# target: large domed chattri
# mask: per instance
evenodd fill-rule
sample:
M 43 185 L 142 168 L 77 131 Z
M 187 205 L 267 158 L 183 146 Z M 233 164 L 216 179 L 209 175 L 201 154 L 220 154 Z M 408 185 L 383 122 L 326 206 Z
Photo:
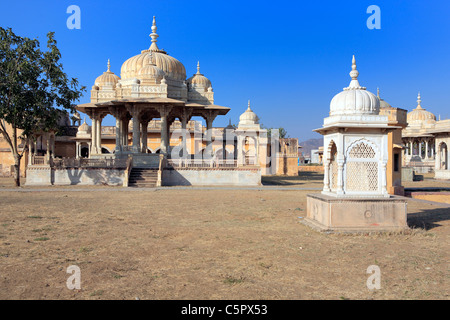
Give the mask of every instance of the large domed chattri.
M 407 114 L 407 120 L 408 124 L 421 124 L 424 122 L 429 122 L 434 123 L 436 120 L 436 116 L 432 113 L 428 111 L 425 110 L 421 105 L 421 100 L 420 91 L 418 95 L 417 102 L 418 104 L 416 108 Z
M 139 78 L 139 70 L 144 67 L 152 62 L 165 73 L 168 80 L 185 81 L 186 77 L 186 73 L 184 65 L 181 62 L 167 54 L 164 50 L 160 50 L 156 44 L 158 36 L 156 33 L 157 28 L 155 21 L 155 17 L 153 17 L 152 33 L 149 35 L 152 39 L 152 43 L 149 49 L 143 51 L 139 54 L 130 58 L 124 62 L 121 68 L 121 79 L 123 80 L 135 78 Z M 151 57 L 150 53 L 152 54 L 153 58 Z
M 333 97 L 330 104 L 330 116 L 337 115 L 375 115 L 379 114 L 380 106 L 380 102 L 376 95 L 366 90 L 366 87 L 361 87 L 357 79 L 359 74 L 356 68 L 355 56 L 353 56 L 352 63 L 352 71 L 350 72 L 351 80 L 349 87 L 344 88 L 342 92 Z

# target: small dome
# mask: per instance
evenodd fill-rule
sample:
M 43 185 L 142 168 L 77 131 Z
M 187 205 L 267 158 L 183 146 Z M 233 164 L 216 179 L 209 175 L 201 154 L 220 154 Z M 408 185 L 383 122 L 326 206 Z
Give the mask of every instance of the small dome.
M 115 86 L 120 79 L 120 77 L 119 77 L 112 72 L 110 70 L 110 62 L 108 58 L 108 68 L 106 72 L 105 72 L 100 76 L 96 78 L 94 87 L 95 86 L 100 88 L 104 86 L 110 86 L 115 87 Z
M 90 132 L 90 126 L 86 123 L 86 119 L 85 118 L 83 124 L 82 124 L 78 127 L 78 131 L 77 134 L 85 134 Z
M 352 66 L 352 70 L 350 73 L 352 80 L 350 83 L 349 87 L 342 89 L 344 90 L 332 98 L 330 105 L 330 116 L 335 115 L 368 115 L 372 114 L 376 115 L 379 114 L 380 102 L 378 98 L 371 92 L 367 91 L 365 87 L 361 87 L 357 79 L 359 74 L 359 73 L 356 69 L 355 57 L 353 55 Z
M 251 110 L 250 105 L 250 100 L 248 103 L 248 107 L 247 109 L 240 117 L 239 125 L 251 125 L 258 124 L 258 116 Z
M 165 75 L 164 71 L 163 71 L 155 65 L 152 58 L 150 53 L 150 58 L 148 61 L 149 63 L 140 69 L 137 75 L 139 79 L 144 80 L 152 80 L 156 82 L 154 83 L 160 83 L 162 79 L 163 79 Z
M 197 68 L 197 73 L 195 74 L 187 80 L 187 82 L 190 86 L 191 87 L 202 87 L 206 89 L 204 90 L 208 90 L 211 86 L 212 88 L 211 81 L 202 74 L 200 72 L 200 65 L 198 61 Z
M 392 106 L 384 100 L 381 98 L 380 97 L 380 91 L 378 87 L 377 90 L 377 98 L 379 99 L 380 103 L 380 109 L 387 109 L 392 108 Z
M 417 103 L 418 101 L 418 106 L 413 110 L 407 114 L 407 120 L 408 124 L 415 123 L 423 123 L 424 121 L 429 122 L 435 122 L 436 120 L 436 116 L 432 113 L 428 111 L 421 107 L 421 99 L 420 94 L 419 92 Z

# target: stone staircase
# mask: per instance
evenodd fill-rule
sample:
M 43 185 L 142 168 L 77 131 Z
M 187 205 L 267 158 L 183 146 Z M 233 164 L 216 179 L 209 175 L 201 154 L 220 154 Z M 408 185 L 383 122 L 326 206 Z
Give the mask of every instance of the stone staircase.
M 131 172 L 129 176 L 128 186 L 131 187 L 138 187 L 153 188 L 157 186 L 158 176 L 158 168 L 132 168 Z

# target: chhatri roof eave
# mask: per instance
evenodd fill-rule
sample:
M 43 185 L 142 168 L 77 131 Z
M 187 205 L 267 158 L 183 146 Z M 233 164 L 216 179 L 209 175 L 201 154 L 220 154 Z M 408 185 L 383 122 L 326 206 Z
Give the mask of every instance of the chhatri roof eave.
M 321 128 L 316 129 L 312 130 L 321 134 L 325 132 L 331 131 L 335 129 L 355 129 L 353 128 L 360 129 L 385 129 L 390 130 L 403 129 L 403 127 L 401 126 L 396 126 L 390 125 L 383 123 L 363 123 L 364 126 L 361 126 L 362 123 L 354 122 L 355 123 L 348 122 L 344 123 L 342 122 L 338 122 L 340 123 L 336 123 L 321 127 Z
M 217 105 L 211 104 L 207 105 L 196 103 L 186 103 L 185 105 L 186 107 L 195 109 L 200 110 L 215 110 L 219 112 L 219 115 L 226 115 L 231 109 L 232 108 Z
M 100 107 L 105 106 L 112 106 L 130 104 L 165 104 L 180 105 L 184 105 L 185 103 L 184 101 L 170 98 L 163 98 L 157 97 L 155 98 L 126 98 L 114 100 L 98 103 L 96 103 L 96 106 Z

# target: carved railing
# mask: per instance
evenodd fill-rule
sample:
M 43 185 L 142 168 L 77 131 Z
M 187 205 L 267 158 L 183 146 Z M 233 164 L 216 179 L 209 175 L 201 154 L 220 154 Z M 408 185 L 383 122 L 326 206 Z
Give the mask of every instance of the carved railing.
M 229 159 L 230 160 L 224 159 L 168 159 L 166 167 L 169 168 L 238 168 L 237 160 Z
M 81 159 L 73 158 L 54 158 L 51 165 L 55 168 L 125 168 L 127 165 L 127 159 L 119 159 L 111 158 L 95 159 L 79 158 Z
M 31 164 L 34 165 L 42 165 L 46 164 L 46 157 L 44 156 L 32 156 Z

